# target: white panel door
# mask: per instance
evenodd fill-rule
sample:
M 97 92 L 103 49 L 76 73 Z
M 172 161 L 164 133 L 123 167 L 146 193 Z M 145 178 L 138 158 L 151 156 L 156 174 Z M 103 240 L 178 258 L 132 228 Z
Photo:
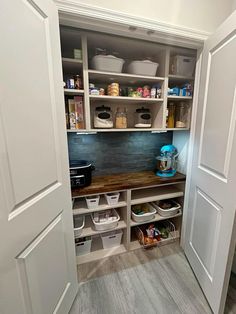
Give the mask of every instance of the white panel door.
M 30 314 L 68 313 L 77 291 L 77 281 L 70 192 L 62 81 L 59 35 L 58 13 L 55 4 L 50 0 L 2 0 L 1 4 L 0 17 L 0 36 L 1 40 L 0 59 L 0 201 L 0 266 L 0 314 Z
M 236 12 L 233 13 L 209 39 L 205 43 L 203 53 L 196 128 L 194 143 L 189 200 L 187 216 L 185 223 L 186 232 L 185 241 L 185 252 L 214 313 L 223 313 L 229 275 L 229 268 L 228 257 L 235 240 L 232 236 L 236 206 L 236 133 L 235 129 L 236 111 L 236 68 L 235 64 L 236 48 Z

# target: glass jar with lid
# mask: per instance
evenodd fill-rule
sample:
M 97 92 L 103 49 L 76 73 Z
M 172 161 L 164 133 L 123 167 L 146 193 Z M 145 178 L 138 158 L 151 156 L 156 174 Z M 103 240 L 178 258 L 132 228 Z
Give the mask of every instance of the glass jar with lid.
M 135 116 L 135 127 L 138 128 L 150 128 L 151 126 L 151 114 L 150 109 L 142 107 L 143 108 L 136 109 Z
M 188 105 L 186 103 L 182 102 L 180 104 L 176 105 L 176 110 L 175 127 L 178 128 L 185 128 L 187 127 L 188 113 Z
M 101 107 L 96 107 L 94 114 L 94 127 L 97 128 L 113 128 L 113 117 L 112 112 L 110 107 L 100 106 Z

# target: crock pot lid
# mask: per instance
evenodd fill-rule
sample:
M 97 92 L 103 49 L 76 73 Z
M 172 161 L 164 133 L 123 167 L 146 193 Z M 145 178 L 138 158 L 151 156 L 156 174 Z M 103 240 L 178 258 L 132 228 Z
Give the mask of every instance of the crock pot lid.
M 87 162 L 89 161 L 83 160 L 73 160 L 71 161 L 70 162 L 70 169 L 86 168 L 91 166 L 91 163 Z

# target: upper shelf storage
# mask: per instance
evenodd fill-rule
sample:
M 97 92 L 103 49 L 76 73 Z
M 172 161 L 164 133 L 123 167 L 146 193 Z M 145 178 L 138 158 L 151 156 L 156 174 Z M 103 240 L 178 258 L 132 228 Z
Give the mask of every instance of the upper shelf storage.
M 90 31 L 81 30 L 61 25 L 62 64 L 63 68 L 63 77 L 66 87 L 64 91 L 66 103 L 67 125 L 70 132 L 76 132 L 80 130 L 86 132 L 153 131 L 186 130 L 190 128 L 190 124 L 196 55 L 196 51 L 191 49 L 169 46 L 154 42 L 149 41 Z M 180 112 L 184 104 L 184 114 Z M 83 123 L 75 123 L 79 118 Z M 79 124 L 83 127 L 73 127 Z M 69 85 L 74 80 L 74 85 Z

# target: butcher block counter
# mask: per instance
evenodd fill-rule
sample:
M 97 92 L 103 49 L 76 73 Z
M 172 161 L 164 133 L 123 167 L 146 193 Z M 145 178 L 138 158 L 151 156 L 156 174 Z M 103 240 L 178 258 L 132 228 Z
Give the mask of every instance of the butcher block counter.
M 72 192 L 72 197 L 74 198 L 82 196 L 94 194 L 99 193 L 111 192 L 121 190 L 141 188 L 167 184 L 185 182 L 186 176 L 180 173 L 176 173 L 175 177 L 164 178 L 156 176 L 153 171 L 141 171 L 143 172 L 128 173 L 116 174 L 104 176 L 94 176 L 92 179 L 92 185 L 83 188 L 73 189 Z

